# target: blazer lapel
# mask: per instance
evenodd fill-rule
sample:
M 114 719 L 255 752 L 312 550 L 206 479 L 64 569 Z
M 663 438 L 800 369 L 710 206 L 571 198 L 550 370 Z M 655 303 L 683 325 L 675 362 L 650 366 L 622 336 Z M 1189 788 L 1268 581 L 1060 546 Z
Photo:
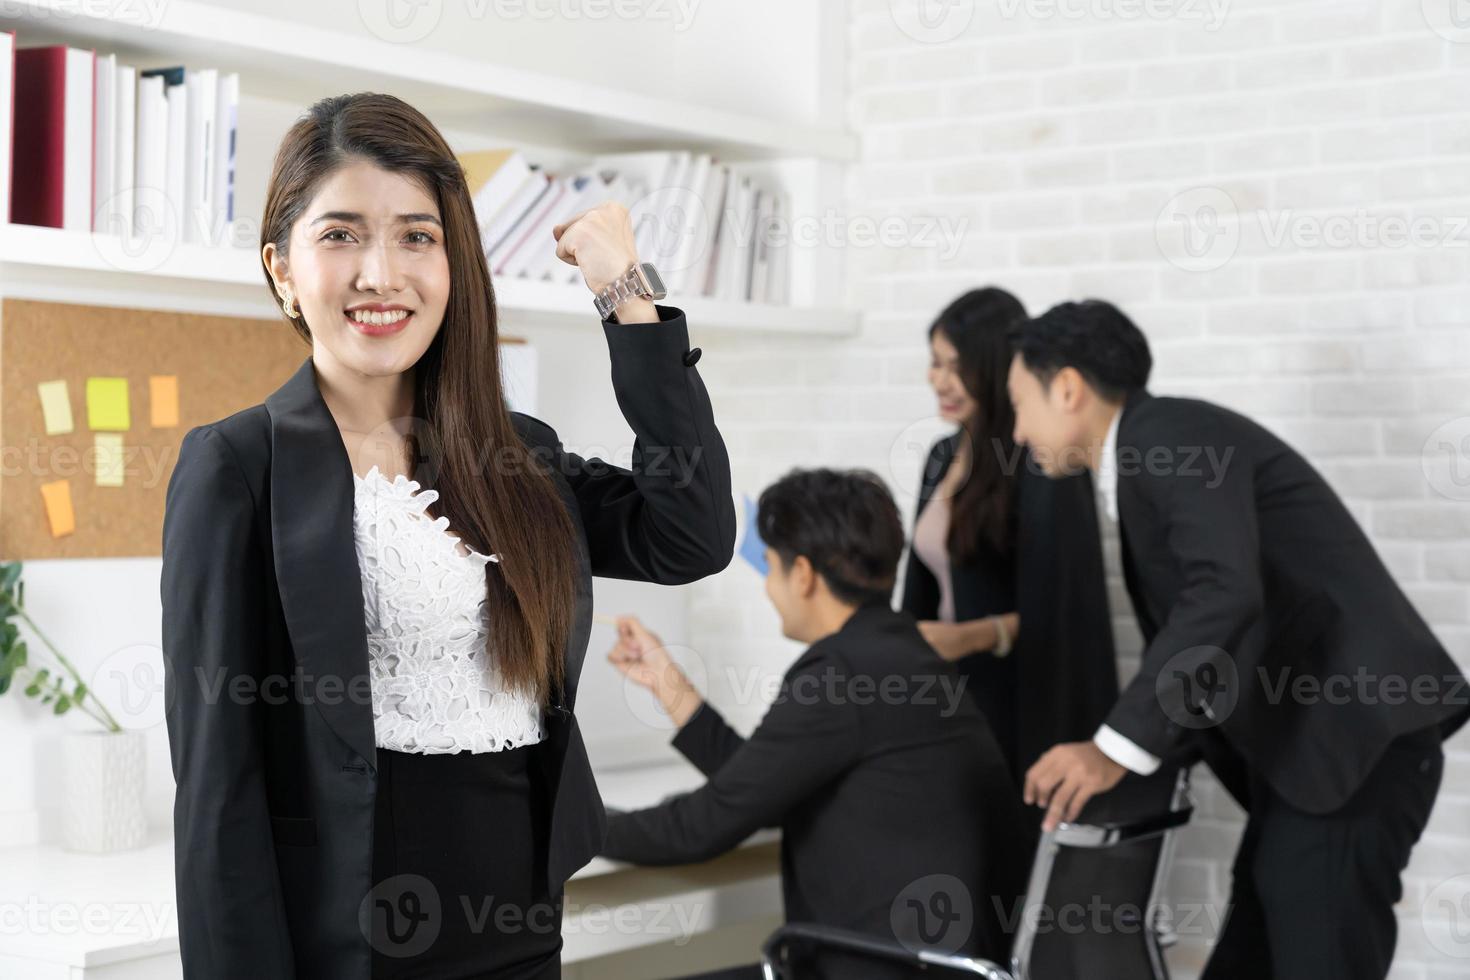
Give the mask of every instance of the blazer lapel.
M 1140 541 L 1130 540 L 1129 527 L 1142 531 L 1143 505 L 1135 482 L 1137 469 L 1145 457 L 1148 448 L 1139 446 L 1134 438 L 1132 422 L 1138 407 L 1153 396 L 1144 389 L 1136 389 L 1128 394 L 1122 410 L 1115 449 L 1119 456 L 1116 488 L 1121 561 L 1125 584 L 1146 637 L 1151 638 L 1157 631 L 1158 621 L 1151 595 L 1140 578 L 1137 550 Z M 1129 465 L 1122 465 L 1125 459 L 1131 461 Z
M 272 426 L 272 459 L 270 486 L 274 561 L 283 612 L 302 676 L 301 683 L 330 727 L 359 755 L 377 768 L 361 575 L 355 551 L 353 525 L 353 471 L 340 432 L 323 399 L 316 380 L 313 361 L 309 356 L 292 377 L 265 400 Z
M 937 443 L 934 450 L 927 459 L 925 469 L 921 483 L 921 491 L 916 513 L 921 513 L 929 502 L 952 462 L 956 454 L 960 439 L 964 431 L 962 429 Z

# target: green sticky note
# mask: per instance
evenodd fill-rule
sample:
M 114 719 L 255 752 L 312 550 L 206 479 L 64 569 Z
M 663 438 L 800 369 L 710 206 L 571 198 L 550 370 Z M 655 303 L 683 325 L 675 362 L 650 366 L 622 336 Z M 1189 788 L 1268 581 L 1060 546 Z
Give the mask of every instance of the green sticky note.
M 88 377 L 86 387 L 86 395 L 89 425 L 93 430 L 127 431 L 130 427 L 128 388 L 127 379 L 120 377 Z
M 42 406 L 45 431 L 47 435 L 63 434 L 73 432 L 74 425 L 66 380 L 54 380 L 38 383 L 38 390 Z
M 124 467 L 123 438 L 120 433 L 111 433 L 99 432 L 94 434 L 95 460 L 95 477 L 97 486 L 124 486 Z

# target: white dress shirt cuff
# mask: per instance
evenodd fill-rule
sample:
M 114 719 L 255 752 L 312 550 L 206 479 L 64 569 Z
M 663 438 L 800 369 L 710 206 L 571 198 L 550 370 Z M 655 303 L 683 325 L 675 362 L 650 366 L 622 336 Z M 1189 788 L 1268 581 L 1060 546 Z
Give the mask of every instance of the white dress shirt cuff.
M 1106 725 L 1102 725 L 1095 734 L 1093 739 L 1099 750 L 1115 762 L 1127 769 L 1142 776 L 1152 775 L 1159 767 L 1162 761 Z

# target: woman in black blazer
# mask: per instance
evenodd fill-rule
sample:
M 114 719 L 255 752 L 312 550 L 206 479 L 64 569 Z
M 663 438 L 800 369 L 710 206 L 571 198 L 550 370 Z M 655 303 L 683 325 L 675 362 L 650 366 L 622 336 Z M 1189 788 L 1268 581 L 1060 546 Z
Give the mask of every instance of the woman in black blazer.
M 365 93 L 321 100 L 286 133 L 269 184 L 261 232 L 264 273 L 312 355 L 264 402 L 187 432 L 167 489 L 161 587 L 169 740 L 177 791 L 174 818 L 180 947 L 187 978 L 559 977 L 562 883 L 601 847 L 606 820 L 573 710 L 591 621 L 592 575 L 679 585 L 721 570 L 733 555 L 735 522 L 728 461 L 681 311 L 633 297 L 602 322 L 618 404 L 636 436 L 630 470 L 566 451 L 550 425 L 506 408 L 501 383 L 494 298 L 465 175 L 439 132 L 423 115 L 392 96 Z M 556 228 L 556 250 L 597 291 L 637 261 L 626 210 L 604 204 Z M 510 738 L 462 723 L 465 702 L 440 703 L 445 649 L 476 643 L 476 704 L 523 705 Z M 386 527 L 364 525 L 365 503 L 396 499 L 422 514 Z M 408 594 L 447 603 L 407 611 L 394 604 Z M 410 705 L 434 707 L 433 718 L 411 718 Z M 451 620 L 475 626 L 452 634 L 439 628 Z
M 919 620 L 922 633 L 942 656 L 956 663 L 996 734 L 1018 786 L 1032 762 L 1055 743 L 1090 738 L 1117 697 L 1117 676 L 1092 485 L 1086 473 L 1054 481 L 1047 478 L 1013 439 L 1014 417 L 1005 384 L 1012 355 L 1010 329 L 1027 319 L 1023 305 L 1007 291 L 992 287 L 969 291 L 952 302 L 929 327 L 930 378 L 941 416 L 959 427 L 931 447 L 923 474 L 900 606 Z

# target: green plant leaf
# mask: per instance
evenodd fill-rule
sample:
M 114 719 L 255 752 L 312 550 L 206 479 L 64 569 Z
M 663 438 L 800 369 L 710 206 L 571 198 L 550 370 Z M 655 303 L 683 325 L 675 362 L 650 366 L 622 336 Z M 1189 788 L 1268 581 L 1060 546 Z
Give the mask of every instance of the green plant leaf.
M 25 643 L 21 641 L 7 647 L 0 659 L 0 696 L 8 691 L 12 683 L 15 672 L 27 663 L 27 648 Z
M 54 714 L 59 715 L 64 714 L 72 705 L 72 700 L 63 694 L 58 699 L 54 709 Z

